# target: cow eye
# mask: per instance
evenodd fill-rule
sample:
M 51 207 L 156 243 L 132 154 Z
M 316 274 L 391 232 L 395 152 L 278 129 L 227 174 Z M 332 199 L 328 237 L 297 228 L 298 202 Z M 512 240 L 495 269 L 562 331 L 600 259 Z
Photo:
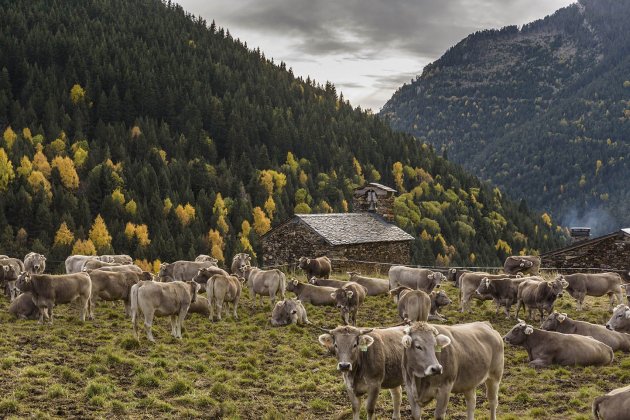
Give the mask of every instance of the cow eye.
M 415 349 L 422 350 L 422 346 L 418 345 L 414 346 L 417 348 Z
M 335 342 L 334 347 L 335 348 L 337 348 L 337 344 Z
M 355 349 L 357 346 L 356 342 L 353 346 Z

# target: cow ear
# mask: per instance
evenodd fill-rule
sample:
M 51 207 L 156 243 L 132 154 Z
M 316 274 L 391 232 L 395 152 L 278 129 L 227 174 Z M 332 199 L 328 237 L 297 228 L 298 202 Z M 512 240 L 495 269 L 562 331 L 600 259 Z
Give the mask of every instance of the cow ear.
M 561 323 L 566 319 L 567 315 L 566 313 L 559 313 L 558 316 L 558 321 Z
M 408 348 L 411 347 L 412 340 L 411 336 L 407 335 L 404 335 L 402 339 L 402 344 L 404 348 Z
M 441 348 L 444 348 L 450 345 L 451 344 L 451 340 L 448 336 L 441 334 L 440 334 L 436 336 L 436 341 L 437 345 Z
M 299 282 L 298 281 L 297 279 L 294 279 L 292 282 L 293 285 L 296 286 L 297 286 Z
M 291 311 L 291 314 L 296 314 L 297 313 L 297 309 L 296 311 L 295 309 Z
M 435 289 L 439 289 L 441 287 L 440 284 L 437 284 L 435 287 Z
M 297 304 L 301 304 L 302 303 L 301 300 L 297 299 L 295 299 L 295 301 Z
M 334 342 L 333 336 L 330 334 L 323 334 L 318 337 L 318 339 L 319 343 L 325 347 L 330 350 L 333 348 Z
M 309 259 L 307 259 L 306 262 L 306 264 L 310 264 L 311 260 Z
M 433 279 L 434 278 L 434 274 L 430 274 L 428 275 L 427 276 L 428 279 Z
M 449 272 L 454 274 L 455 272 L 456 274 L 456 269 L 455 268 L 451 268 L 449 271 Z
M 353 297 L 354 293 L 353 291 L 349 290 L 345 292 L 347 293 L 346 294 L 349 299 Z
M 525 335 L 531 335 L 533 332 L 533 327 L 529 325 L 527 325 L 524 331 Z
M 359 337 L 359 346 L 363 351 L 367 351 L 367 348 L 373 344 L 375 339 L 368 335 L 362 335 L 360 336 Z
M 44 256 L 42 256 L 42 258 L 45 262 L 46 261 L 46 257 Z
M 332 299 L 336 299 L 336 292 L 332 292 L 331 295 Z
M 625 313 L 625 317 L 626 319 L 630 319 L 630 309 L 628 308 L 626 308 Z

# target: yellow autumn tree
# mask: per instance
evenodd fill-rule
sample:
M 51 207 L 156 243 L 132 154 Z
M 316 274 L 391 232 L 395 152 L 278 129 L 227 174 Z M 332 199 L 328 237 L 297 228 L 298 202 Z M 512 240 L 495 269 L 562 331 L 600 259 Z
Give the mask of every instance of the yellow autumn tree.
M 163 205 L 163 213 L 165 216 L 169 214 L 173 206 L 172 202 L 169 197 L 163 200 L 164 207 Z
M 176 207 L 175 212 L 182 226 L 188 226 L 193 219 L 194 221 L 195 215 L 195 208 L 190 205 L 188 202 L 185 206 L 179 205 Z
M 268 195 L 269 195 L 273 194 L 273 190 L 274 184 L 272 171 L 264 170 L 262 170 L 260 176 L 260 181 L 261 185 L 266 191 Z
M 125 197 L 119 187 L 112 192 L 111 197 L 114 202 L 121 206 L 125 205 Z
M 28 157 L 28 156 L 25 155 L 21 157 L 20 165 L 17 169 L 18 174 L 22 177 L 24 178 L 28 178 L 33 169 L 32 163 Z
M 140 224 L 142 225 L 137 225 L 135 229 L 135 235 L 138 241 L 138 243 L 141 247 L 145 247 L 149 245 L 151 242 L 150 238 L 149 240 L 149 235 L 148 226 L 145 224 Z
M 286 165 L 288 166 L 292 174 L 295 175 L 299 166 L 299 165 L 294 156 L 291 152 L 288 152 L 287 155 Z
M 135 216 L 137 211 L 137 206 L 136 202 L 132 199 L 125 205 L 125 208 L 126 212 L 133 216 Z
M 63 186 L 71 190 L 76 190 L 79 186 L 79 177 L 76 171 L 73 161 L 68 157 L 56 156 L 52 162 L 52 168 L 59 171 L 60 178 Z
M 496 251 L 502 250 L 505 254 L 509 254 L 508 255 L 512 253 L 512 249 L 510 245 L 505 241 L 501 239 L 499 239 L 496 244 L 495 247 Z
M 12 162 L 9 160 L 7 154 L 3 148 L 0 148 L 0 191 L 7 191 L 8 187 L 11 182 L 15 177 L 15 175 Z
M 136 225 L 130 222 L 127 222 L 125 228 L 124 233 L 127 239 L 130 240 L 134 237 L 136 228 Z
M 151 271 L 153 268 L 153 264 L 146 259 L 141 259 L 143 260 L 137 259 L 135 261 L 134 259 L 134 264 L 141 268 L 144 271 Z
M 552 219 L 546 212 L 542 214 L 541 218 L 543 222 L 546 226 L 551 227 L 552 225 Z
M 271 222 L 269 218 L 268 219 L 263 210 L 259 207 L 255 207 L 253 210 L 253 227 L 255 232 L 259 235 L 263 235 L 270 230 L 271 226 Z
M 17 138 L 17 134 L 12 130 L 11 126 L 8 126 L 5 130 L 3 134 L 3 136 L 7 149 L 11 150 L 13 146 L 13 145 Z
M 70 91 L 70 98 L 73 104 L 77 105 L 76 104 L 84 100 L 86 92 L 85 91 L 81 86 L 80 84 L 74 84 Z
M 82 148 L 80 147 L 79 147 L 75 149 L 74 154 L 74 163 L 77 168 L 81 168 L 84 166 L 88 156 L 88 152 Z
M 52 170 L 47 158 L 43 153 L 41 144 L 37 144 L 37 151 L 34 156 L 33 161 L 33 168 L 39 171 L 49 180 L 51 173 Z
M 342 208 L 343 212 L 347 213 L 349 210 L 348 202 L 344 199 L 343 199 L 341 203 Z
M 243 220 L 241 227 L 241 233 L 239 234 L 240 238 L 239 239 L 242 251 L 250 253 L 254 257 L 256 257 L 256 253 L 255 253 L 250 241 L 249 237 L 251 230 L 251 225 L 247 220 Z
M 276 209 L 276 205 L 272 197 L 270 195 L 264 204 L 264 208 L 270 220 L 273 220 L 273 215 Z
M 108 231 L 107 227 L 103 219 L 99 213 L 95 219 L 93 224 L 89 232 L 89 238 L 99 252 L 105 251 L 111 248 L 111 242 L 112 238 Z
M 22 131 L 22 137 L 32 143 L 33 137 L 30 128 L 26 127 L 24 127 Z
M 30 174 L 27 179 L 28 184 L 29 184 L 34 192 L 43 191 L 50 200 L 52 198 L 52 194 L 51 185 L 42 172 L 35 170 L 33 170 Z
M 211 256 L 221 262 L 225 261 L 223 253 L 224 243 L 221 233 L 217 230 L 211 229 L 208 234 L 208 239 L 210 244 L 211 250 Z
M 396 186 L 400 192 L 404 191 L 403 184 L 403 166 L 401 162 L 395 162 L 393 165 L 392 172 Z
M 308 175 L 302 170 L 301 170 L 299 175 L 299 179 L 300 185 L 305 186 L 308 180 Z
M 56 233 L 54 239 L 53 246 L 67 246 L 71 245 L 74 241 L 74 235 L 72 231 L 67 226 L 66 222 L 62 222 L 62 223 Z
M 222 235 L 226 236 L 229 230 L 229 226 L 226 219 L 228 215 L 228 210 L 222 197 L 221 193 L 217 193 L 217 194 L 213 208 L 213 213 L 217 218 L 217 226 Z
M 161 265 L 161 261 L 158 259 L 157 259 L 153 261 L 153 264 L 151 272 L 156 273 L 158 273 L 160 269 Z
M 80 239 L 75 242 L 71 252 L 74 255 L 78 254 L 81 255 L 97 255 L 96 249 L 93 243 L 90 239 L 86 240 L 80 240 Z

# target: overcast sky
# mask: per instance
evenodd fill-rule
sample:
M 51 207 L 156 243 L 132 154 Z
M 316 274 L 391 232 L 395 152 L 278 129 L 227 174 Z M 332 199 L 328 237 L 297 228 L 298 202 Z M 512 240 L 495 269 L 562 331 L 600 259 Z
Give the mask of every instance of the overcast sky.
M 267 57 L 279 62 L 284 61 L 297 75 L 308 76 L 323 84 L 327 81 L 332 81 L 353 105 L 378 111 L 399 86 L 421 73 L 423 67 L 441 56 L 448 48 L 476 30 L 502 27 L 508 25 L 521 25 L 545 16 L 560 8 L 575 2 L 575 0 L 174 0 L 190 12 L 229 30 L 232 36 L 246 42 L 249 48 L 260 47 Z

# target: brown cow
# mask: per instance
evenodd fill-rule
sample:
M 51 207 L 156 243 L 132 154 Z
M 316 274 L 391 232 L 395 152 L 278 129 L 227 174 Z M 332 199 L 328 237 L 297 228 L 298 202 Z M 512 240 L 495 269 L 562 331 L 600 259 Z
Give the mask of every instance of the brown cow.
M 296 279 L 290 279 L 287 285 L 287 291 L 293 292 L 302 303 L 309 303 L 318 306 L 335 306 L 336 302 L 332 295 L 337 289 L 332 287 L 318 286 L 300 282 Z
M 504 307 L 506 318 L 510 318 L 510 314 L 511 306 L 517 302 L 518 292 L 518 287 L 526 278 L 511 279 L 507 278 L 489 279 L 488 277 L 484 277 L 476 290 L 476 295 L 481 296 L 490 296 L 497 305 L 496 308 L 496 314 L 498 315 L 500 305 Z M 528 277 L 527 279 L 539 281 L 543 281 L 543 279 L 539 277 Z
M 331 293 L 331 297 L 335 300 L 337 307 L 340 309 L 342 321 L 346 325 L 350 324 L 356 326 L 356 316 L 358 309 L 364 302 L 367 292 L 366 288 L 353 282 L 348 282 L 343 286 Z
M 19 275 L 19 271 L 16 270 L 16 265 L 5 262 L 4 264 L 0 261 L 0 284 L 1 284 L 5 294 L 12 302 L 19 294 L 19 289 L 17 289 L 16 284 Z
M 134 272 L 138 274 L 142 274 L 143 272 L 142 268 L 134 264 L 127 264 L 123 265 L 104 266 L 96 269 L 101 271 L 114 272 Z M 84 270 L 89 272 L 93 270 L 91 270 Z
M 333 279 L 320 279 L 315 277 L 311 277 L 308 283 L 318 286 L 333 287 L 337 288 L 344 287 L 347 283 L 348 285 L 348 281 L 339 280 Z
M 626 333 L 630 333 L 630 306 L 621 304 L 614 308 L 612 316 L 606 324 L 606 328 L 610 330 Z
M 609 330 L 603 325 L 592 324 L 584 321 L 574 320 L 568 317 L 567 314 L 555 312 L 550 314 L 540 327 L 544 330 L 559 332 L 565 334 L 576 334 L 585 336 L 589 336 L 608 345 L 615 351 L 620 350 L 626 352 L 630 352 L 630 334 L 627 334 Z
M 251 256 L 246 253 L 239 253 L 233 256 L 231 267 L 231 273 L 239 277 L 244 277 L 244 274 L 240 267 L 247 266 L 251 266 Z
M 8 309 L 8 312 L 14 315 L 18 319 L 23 319 L 32 320 L 39 319 L 40 315 L 39 309 L 33 301 L 33 294 L 27 292 L 20 295 L 14 300 L 11 303 Z
M 566 281 L 560 278 L 554 280 L 549 282 L 544 281 L 530 280 L 527 279 L 521 282 L 518 287 L 516 319 L 522 306 L 526 307 L 528 312 L 528 319 L 531 319 L 531 315 L 532 309 L 538 309 L 541 322 L 543 319 L 545 309 L 549 315 L 553 310 L 556 299 L 562 296 L 562 291 L 567 285 Z
M 131 310 L 133 330 L 136 339 L 140 339 L 137 326 L 137 320 L 140 310 L 144 316 L 144 325 L 147 337 L 151 342 L 155 342 L 152 332 L 152 327 L 154 316 L 170 316 L 171 324 L 171 336 L 182 339 L 181 328 L 183 321 L 187 314 L 190 304 L 196 301 L 197 294 L 200 287 L 198 283 L 192 281 L 186 282 L 177 281 L 166 283 L 147 281 L 142 281 L 132 286 L 131 293 Z
M 403 266 L 392 266 L 388 272 L 389 284 L 389 289 L 392 290 L 399 286 L 405 286 L 415 290 L 422 290 L 429 293 L 444 279 L 446 278 L 443 274 L 439 272 L 421 268 L 414 268 Z
M 443 316 L 438 312 L 440 308 L 448 305 L 453 303 L 443 290 L 433 290 L 429 296 L 431 300 L 431 307 L 428 320 L 433 321 L 444 321 L 448 319 Z
M 616 389 L 603 396 L 595 398 L 592 405 L 592 411 L 596 420 L 627 420 L 630 412 L 630 384 L 628 386 Z
M 95 319 L 93 310 L 95 302 L 99 299 L 107 301 L 123 301 L 126 315 L 130 315 L 130 295 L 131 287 L 139 281 L 151 281 L 153 277 L 150 272 L 143 272 L 140 274 L 133 272 L 111 272 L 99 270 L 90 270 L 89 275 L 92 283 L 91 294 L 89 309 L 89 315 L 90 319 Z
M 237 311 L 238 303 L 240 298 L 242 287 L 241 281 L 236 276 L 216 274 L 207 279 L 206 291 L 208 299 L 210 313 L 209 318 L 214 321 L 214 308 L 216 307 L 218 321 L 221 320 L 223 305 L 226 302 L 226 314 L 228 309 L 228 303 L 232 303 L 233 315 L 234 319 L 238 319 Z
M 381 388 L 390 390 L 393 402 L 393 419 L 400 419 L 400 414 L 402 375 L 402 347 L 403 327 L 398 327 L 383 329 L 361 329 L 350 326 L 341 326 L 319 336 L 319 342 L 332 353 L 336 355 L 337 361 L 337 368 L 342 374 L 348 395 L 351 401 L 354 420 L 359 420 L 362 397 L 367 394 L 367 414 L 369 420 L 373 419 L 377 400 Z
M 538 256 L 509 256 L 505 261 L 504 265 L 504 269 L 505 273 L 514 275 L 518 273 L 527 274 L 535 276 L 539 274 L 539 270 L 541 265 L 541 258 Z
M 461 312 L 468 312 L 470 309 L 470 302 L 472 298 L 483 300 L 490 300 L 492 299 L 489 295 L 480 296 L 475 292 L 484 278 L 492 279 L 507 278 L 516 278 L 516 276 L 501 274 L 491 274 L 483 272 L 467 272 L 462 274 L 459 281 Z
M 298 267 L 305 271 L 307 280 L 313 277 L 320 278 L 328 278 L 332 270 L 331 262 L 329 258 L 325 256 L 316 258 L 300 257 L 298 261 Z
M 587 366 L 591 365 L 598 366 L 610 365 L 614 357 L 613 351 L 611 347 L 593 338 L 574 334 L 565 334 L 537 329 L 521 320 L 505 335 L 504 339 L 508 344 L 524 347 L 527 351 L 530 360 L 529 365 L 535 368 L 541 368 L 556 364 L 566 366 Z
M 46 257 L 41 254 L 33 252 L 29 252 L 24 258 L 24 266 L 26 271 L 32 274 L 40 274 L 44 273 L 46 265 Z
M 194 281 L 200 284 L 200 288 L 199 293 L 206 292 L 206 288 L 208 279 L 214 275 L 218 275 L 229 276 L 229 274 L 224 270 L 220 268 L 213 266 L 209 266 L 200 268 L 197 272 L 190 280 Z M 161 279 L 163 281 L 173 281 L 173 279 L 171 278 L 166 277 Z
M 615 297 L 617 300 L 617 304 L 621 304 L 623 296 L 621 287 L 622 281 L 621 277 L 618 273 L 610 272 L 605 273 L 580 273 L 557 276 L 563 279 L 568 283 L 566 290 L 577 302 L 577 310 L 581 312 L 585 296 L 602 297 L 600 296 L 608 295 L 610 302 L 610 311 L 614 308 Z
M 472 271 L 464 269 L 450 268 L 446 276 L 448 281 L 450 281 L 454 283 L 455 287 L 459 288 L 460 286 L 460 279 L 463 274 L 467 273 L 472 272 Z
M 309 324 L 306 311 L 300 300 L 296 299 L 288 299 L 277 302 L 272 312 L 271 321 L 272 326 L 281 326 L 293 324 L 300 325 Z
M 388 292 L 394 297 L 394 301 L 397 302 L 397 307 L 400 318 L 404 321 L 427 321 L 430 313 L 431 305 L 431 298 L 427 293 L 421 290 L 414 290 L 404 286 L 400 286 Z
M 260 299 L 262 304 L 262 296 L 267 295 L 270 297 L 272 309 L 275 304 L 277 294 L 279 293 L 283 300 L 285 297 L 285 291 L 287 287 L 285 274 L 278 269 L 266 270 L 262 270 L 256 267 L 247 266 L 243 266 L 242 269 L 244 277 L 247 281 L 247 286 L 249 290 L 249 294 L 255 305 L 257 305 L 257 301 L 256 296 L 261 295 Z
M 403 348 L 403 377 L 413 418 L 421 419 L 423 406 L 436 397 L 435 419 L 444 419 L 451 393 L 463 393 L 466 401 L 468 419 L 474 419 L 477 386 L 485 383 L 491 419 L 495 420 L 498 403 L 498 394 L 504 368 L 504 346 L 500 335 L 488 322 L 478 322 L 449 326 L 433 326 L 424 322 L 417 322 L 404 329 L 405 335 L 402 340 Z
M 22 272 L 18 278 L 16 286 L 23 292 L 30 292 L 33 296 L 33 301 L 40 311 L 39 324 L 43 323 L 44 317 L 53 323 L 53 307 L 58 304 L 63 304 L 70 303 L 75 300 L 79 300 L 80 310 L 80 317 L 81 321 L 85 321 L 85 317 L 88 312 L 92 286 L 90 278 L 87 273 L 78 273 L 61 275 L 33 274 Z
M 346 272 L 349 276 L 349 281 L 354 282 L 363 286 L 367 289 L 367 296 L 373 296 L 387 294 L 389 291 L 389 281 L 385 279 L 375 278 L 363 276 L 356 272 Z

